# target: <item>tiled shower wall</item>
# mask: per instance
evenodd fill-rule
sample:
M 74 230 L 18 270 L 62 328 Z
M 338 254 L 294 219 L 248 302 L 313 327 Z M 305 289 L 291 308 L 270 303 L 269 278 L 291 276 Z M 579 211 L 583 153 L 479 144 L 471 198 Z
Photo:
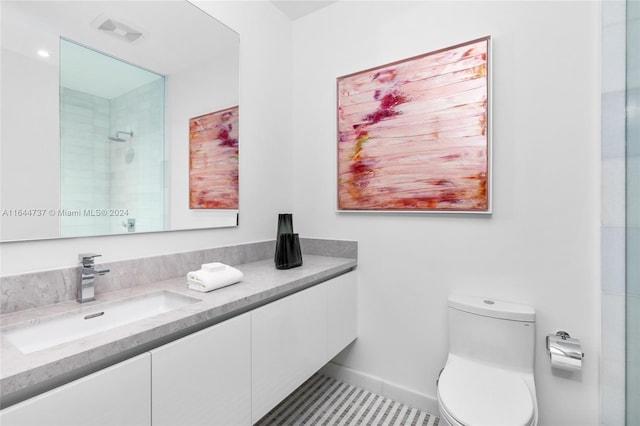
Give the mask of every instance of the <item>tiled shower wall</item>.
M 105 234 L 109 232 L 109 219 L 105 216 L 93 216 L 85 213 L 85 209 L 104 209 L 109 207 L 110 165 L 109 144 L 108 140 L 110 123 L 110 109 L 109 100 L 63 87 L 60 93 L 61 162 L 60 166 L 61 184 L 61 210 L 66 214 L 60 214 L 60 236 L 72 236 L 98 234 Z
M 624 0 L 602 1 L 602 130 L 601 141 L 602 189 L 601 226 L 601 296 L 602 339 L 601 374 L 601 424 L 608 426 L 624 426 L 625 422 L 625 163 L 625 56 L 626 5 Z
M 164 230 L 164 78 L 153 81 L 111 101 L 111 131 L 133 131 L 133 138 L 125 136 L 126 142 L 113 142 L 111 148 L 111 182 L 110 195 L 112 208 L 129 210 L 129 218 L 136 218 L 136 232 Z M 113 216 L 111 220 L 111 234 L 124 231 L 122 223 L 127 217 Z
M 627 117 L 626 128 L 626 273 L 626 425 L 636 425 L 640 424 L 640 362 L 640 113 L 640 2 L 636 0 L 627 0 L 626 25 L 627 42 L 626 49 L 626 76 L 627 80 L 626 99 Z
M 119 233 L 128 232 L 123 223 L 129 218 L 136 218 L 136 231 L 148 231 L 164 229 L 164 79 L 160 79 L 111 100 L 106 99 L 65 88 L 61 88 L 61 180 L 61 209 L 69 212 L 69 216 L 61 215 L 61 235 L 69 236 Z M 127 215 L 95 216 L 86 214 L 85 209 L 120 209 L 129 211 Z M 108 136 L 115 136 L 118 130 L 128 132 L 133 131 L 133 138 L 120 134 L 125 142 L 109 141 Z

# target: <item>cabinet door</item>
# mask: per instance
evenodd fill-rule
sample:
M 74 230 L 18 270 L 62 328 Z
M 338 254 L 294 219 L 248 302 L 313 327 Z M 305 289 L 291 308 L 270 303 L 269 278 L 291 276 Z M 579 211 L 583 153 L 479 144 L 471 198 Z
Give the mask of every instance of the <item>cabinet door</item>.
M 218 324 L 151 351 L 152 361 L 152 413 L 154 426 L 167 425 L 175 426 L 206 425 L 251 425 L 251 404 L 250 317 L 247 313 Z
M 147 353 L 95 373 L 0 411 L 0 422 L 3 426 L 24 425 L 40 426 L 44 425 L 75 426 L 151 425 L 150 376 L 150 355 Z
M 328 314 L 328 359 L 331 359 L 357 338 L 357 275 L 355 270 L 332 279 L 327 282 Z
M 315 372 L 327 361 L 327 320 L 326 289 L 325 285 L 317 285 L 254 310 L 251 314 L 252 361 L 252 419 L 254 423 L 267 413 Z

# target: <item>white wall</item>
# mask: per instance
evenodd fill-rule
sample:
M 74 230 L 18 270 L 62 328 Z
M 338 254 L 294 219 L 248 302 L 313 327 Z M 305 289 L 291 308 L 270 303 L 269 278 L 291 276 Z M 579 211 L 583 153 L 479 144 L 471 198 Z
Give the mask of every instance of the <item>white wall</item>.
M 448 294 L 461 293 L 531 304 L 537 311 L 536 379 L 541 425 L 598 425 L 599 300 L 599 2 L 505 2 L 491 1 L 361 2 L 341 1 L 293 23 L 294 90 L 293 117 L 294 163 L 294 214 L 297 231 L 306 237 L 355 239 L 359 241 L 359 339 L 339 360 L 346 366 L 435 399 L 435 380 L 447 356 L 446 302 Z M 490 216 L 336 213 L 336 77 L 487 35 L 493 36 L 493 126 L 494 214 Z M 544 335 L 563 329 L 582 340 L 586 357 L 581 377 L 566 378 L 552 375 L 544 346 Z
M 77 265 L 77 254 L 89 251 L 100 253 L 104 262 L 271 239 L 275 238 L 278 213 L 291 211 L 293 207 L 292 199 L 291 114 L 292 109 L 291 90 L 291 24 L 281 13 L 267 2 L 231 2 L 193 1 L 198 5 L 240 34 L 240 100 L 242 119 L 240 134 L 240 227 L 210 230 L 176 231 L 167 233 L 45 240 L 44 241 L 0 243 L 0 275 L 7 275 Z M 43 180 L 52 179 L 46 172 L 35 178 Z
M 1 126 L 0 171 L 1 209 L 5 214 L 0 217 L 1 239 L 28 238 L 34 236 L 53 236 L 59 234 L 59 221 L 57 216 L 15 216 L 10 210 L 60 208 L 59 171 L 60 148 L 59 141 L 60 127 L 58 122 L 59 108 L 59 98 L 57 63 L 40 58 L 29 58 L 8 49 L 2 49 L 2 63 Z M 47 175 L 46 179 L 38 179 L 40 173 Z M 9 35 L 3 31 L 3 38 Z

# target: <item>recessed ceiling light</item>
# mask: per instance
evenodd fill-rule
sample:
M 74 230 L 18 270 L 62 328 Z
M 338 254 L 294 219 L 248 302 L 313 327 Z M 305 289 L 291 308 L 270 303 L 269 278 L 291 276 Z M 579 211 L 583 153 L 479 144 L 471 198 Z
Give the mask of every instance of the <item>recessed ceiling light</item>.
M 50 53 L 47 50 L 41 49 L 37 51 L 37 54 L 41 57 L 46 58 L 50 57 Z

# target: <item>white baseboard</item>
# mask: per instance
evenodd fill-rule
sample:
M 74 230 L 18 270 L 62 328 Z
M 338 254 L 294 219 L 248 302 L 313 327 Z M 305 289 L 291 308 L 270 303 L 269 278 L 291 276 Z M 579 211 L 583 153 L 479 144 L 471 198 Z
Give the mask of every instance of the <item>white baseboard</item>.
M 383 380 L 379 378 L 329 361 L 319 372 L 327 376 L 343 382 L 383 396 L 434 415 L 439 416 L 437 399 L 433 397 Z

